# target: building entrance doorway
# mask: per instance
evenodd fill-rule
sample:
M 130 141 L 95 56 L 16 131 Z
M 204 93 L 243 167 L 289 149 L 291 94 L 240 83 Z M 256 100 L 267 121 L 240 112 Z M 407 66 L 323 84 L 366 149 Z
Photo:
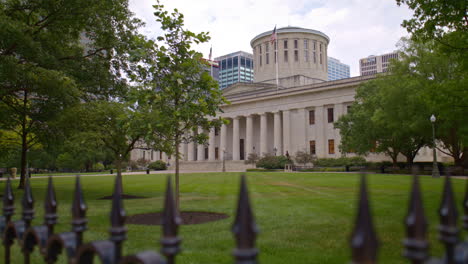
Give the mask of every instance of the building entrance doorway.
M 244 143 L 244 139 L 240 139 L 239 146 L 240 146 L 239 151 L 240 149 L 240 160 L 245 160 L 245 156 Z

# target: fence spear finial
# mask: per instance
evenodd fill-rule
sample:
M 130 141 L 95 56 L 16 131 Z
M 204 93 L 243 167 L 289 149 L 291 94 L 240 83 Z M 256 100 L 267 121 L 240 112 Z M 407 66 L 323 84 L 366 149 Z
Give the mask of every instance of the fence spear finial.
M 454 263 L 454 257 L 455 247 L 458 241 L 458 233 L 457 222 L 458 214 L 455 202 L 450 176 L 447 174 L 445 178 L 443 194 L 442 201 L 439 210 L 440 221 L 439 230 L 439 238 L 441 242 L 445 244 L 446 249 L 446 253 L 445 255 L 447 263 L 450 264 Z
M 126 238 L 127 228 L 124 226 L 126 214 L 123 206 L 123 202 L 122 198 L 123 192 L 122 177 L 120 173 L 118 173 L 115 179 L 114 191 L 112 198 L 112 206 L 110 216 L 111 225 L 110 232 L 110 236 L 111 234 L 110 240 L 116 244 L 115 260 L 120 260 L 122 253 L 122 243 Z
M 25 186 L 23 195 L 22 200 L 22 208 L 23 206 L 22 218 L 25 223 L 25 227 L 28 228 L 30 225 L 34 217 L 34 201 L 30 184 L 30 179 L 26 178 Z
M 57 222 L 57 202 L 53 183 L 52 176 L 49 176 L 47 190 L 44 206 L 45 210 L 44 223 L 48 228 L 48 234 L 49 236 L 54 233 L 53 232 L 54 226 Z
M 354 229 L 351 237 L 352 259 L 352 264 L 368 264 L 377 263 L 378 239 L 374 230 L 368 197 L 366 178 L 365 174 L 362 174 L 361 177 L 358 212 Z
M 242 175 L 236 215 L 235 221 L 232 227 L 232 231 L 236 239 L 236 248 L 233 253 L 237 264 L 241 264 L 256 263 L 256 258 L 258 254 L 258 251 L 255 246 L 256 237 L 259 231 L 255 222 L 250 203 L 245 175 Z
M 12 189 L 10 175 L 9 177 L 8 175 L 7 180 L 5 187 L 3 201 L 3 215 L 5 216 L 6 220 L 7 223 L 11 221 L 11 217 L 13 216 L 15 207 L 14 206 L 14 197 Z
M 87 224 L 86 213 L 87 207 L 84 200 L 83 193 L 80 181 L 80 176 L 78 175 L 76 176 L 74 196 L 72 207 L 72 231 L 77 234 L 77 247 L 81 245 L 82 241 L 82 236 L 83 232 L 87 229 Z

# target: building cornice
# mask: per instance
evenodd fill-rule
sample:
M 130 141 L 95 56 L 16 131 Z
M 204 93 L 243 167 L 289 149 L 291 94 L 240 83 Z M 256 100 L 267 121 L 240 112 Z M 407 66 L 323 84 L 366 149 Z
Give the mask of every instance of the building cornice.
M 311 29 L 302 28 L 298 27 L 284 27 L 282 28 L 278 28 L 277 30 L 277 34 L 279 35 L 283 33 L 309 33 L 319 35 L 323 37 L 327 40 L 327 44 L 329 44 L 330 40 L 330 38 L 325 34 L 323 32 Z M 269 31 L 267 31 L 260 34 L 256 36 L 251 40 L 250 44 L 253 49 L 253 43 L 259 39 L 264 37 L 267 36 L 271 36 L 273 32 L 273 30 Z

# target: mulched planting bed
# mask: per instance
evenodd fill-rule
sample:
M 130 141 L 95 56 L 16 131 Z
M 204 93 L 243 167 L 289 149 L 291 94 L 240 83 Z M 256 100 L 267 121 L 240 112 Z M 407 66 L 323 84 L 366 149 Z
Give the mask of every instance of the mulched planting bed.
M 122 197 L 122 199 L 144 199 L 149 197 L 138 196 L 134 195 L 123 194 Z M 99 200 L 110 200 L 114 197 L 111 195 L 109 196 L 107 196 L 99 198 Z
M 182 220 L 182 225 L 200 224 L 208 222 L 216 221 L 228 218 L 229 216 L 226 214 L 220 213 L 206 212 L 188 211 L 184 211 L 179 214 Z M 161 225 L 162 216 L 162 212 L 158 212 L 154 213 L 149 213 L 132 215 L 127 217 L 126 223 L 130 224 L 149 225 Z

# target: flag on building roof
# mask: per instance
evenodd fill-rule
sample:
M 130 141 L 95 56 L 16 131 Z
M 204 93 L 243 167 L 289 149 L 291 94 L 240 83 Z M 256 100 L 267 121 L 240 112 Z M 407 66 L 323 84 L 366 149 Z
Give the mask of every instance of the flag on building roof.
M 277 38 L 277 35 L 276 24 L 275 27 L 273 31 L 270 39 L 271 43 L 275 42 Z
M 212 47 L 210 47 L 209 59 L 211 62 L 212 58 Z

